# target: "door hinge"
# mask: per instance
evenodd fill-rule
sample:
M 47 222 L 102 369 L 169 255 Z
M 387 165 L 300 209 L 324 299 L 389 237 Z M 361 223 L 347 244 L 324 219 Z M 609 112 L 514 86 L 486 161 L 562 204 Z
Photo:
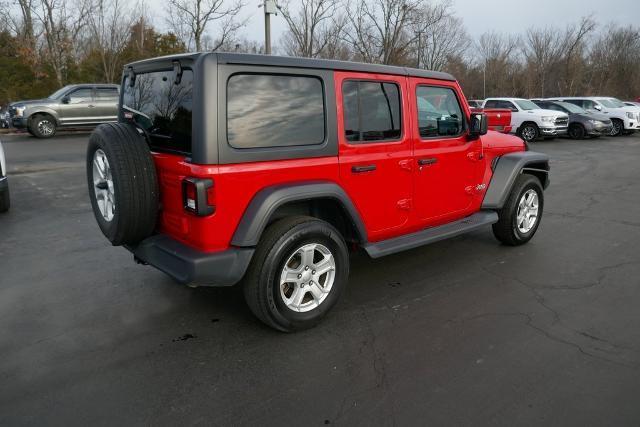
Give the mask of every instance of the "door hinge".
M 408 171 L 412 171 L 412 161 L 407 159 L 403 160 L 399 160 L 398 164 L 400 168 Z
M 487 185 L 483 183 L 477 185 L 467 186 L 465 189 L 466 193 L 470 195 L 481 194 L 484 192 L 487 187 Z
M 482 152 L 469 152 L 467 155 L 468 159 L 472 161 L 479 161 L 483 159 L 483 157 L 484 157 Z
M 412 199 L 402 199 L 397 202 L 397 205 L 398 209 L 405 210 L 410 210 L 412 207 Z

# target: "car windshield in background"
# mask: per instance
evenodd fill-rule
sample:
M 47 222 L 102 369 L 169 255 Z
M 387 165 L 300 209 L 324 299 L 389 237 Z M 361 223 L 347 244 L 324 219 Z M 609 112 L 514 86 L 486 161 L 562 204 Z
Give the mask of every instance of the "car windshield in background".
M 541 108 L 531 101 L 527 100 L 515 100 L 515 103 L 523 110 L 531 110 L 538 109 Z
M 176 78 L 173 71 L 156 72 L 136 75 L 133 87 L 129 83 L 129 77 L 125 78 L 122 111 L 124 118 L 134 122 L 137 126 L 146 131 L 152 149 L 191 154 L 192 118 L 192 97 L 193 75 L 192 70 L 184 69 L 180 82 L 176 84 Z
M 564 108 L 569 111 L 569 112 L 578 114 L 582 114 L 586 113 L 586 110 L 576 105 L 570 103 L 564 102 L 556 102 L 556 104 Z
M 613 98 L 608 100 L 617 108 L 622 108 L 626 106 L 623 102 L 617 99 Z
M 597 101 L 603 105 L 608 108 L 618 108 L 615 103 L 608 99 L 598 99 Z
M 66 86 L 56 91 L 47 98 L 51 99 L 57 99 L 61 97 L 69 90 L 69 86 Z

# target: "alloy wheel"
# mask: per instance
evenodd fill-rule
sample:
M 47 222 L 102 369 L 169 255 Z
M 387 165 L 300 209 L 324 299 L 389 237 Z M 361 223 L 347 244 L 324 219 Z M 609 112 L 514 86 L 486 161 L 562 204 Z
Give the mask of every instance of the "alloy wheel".
M 331 290 L 335 280 L 336 263 L 333 255 L 327 247 L 318 243 L 309 243 L 297 249 L 289 256 L 282 269 L 279 286 L 280 294 L 285 305 L 294 312 L 307 312 L 317 307 L 324 302 Z
M 97 149 L 94 154 L 93 163 L 93 179 L 96 202 L 104 220 L 110 222 L 113 218 L 116 210 L 115 193 L 112 174 L 108 160 L 105 153 L 102 149 Z

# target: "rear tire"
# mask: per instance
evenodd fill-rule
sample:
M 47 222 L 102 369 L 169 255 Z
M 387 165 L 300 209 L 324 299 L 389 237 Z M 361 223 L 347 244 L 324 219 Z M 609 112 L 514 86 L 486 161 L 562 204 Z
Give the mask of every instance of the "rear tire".
M 57 127 L 55 119 L 49 115 L 43 114 L 39 114 L 32 118 L 28 126 L 29 133 L 38 138 L 44 139 L 53 137 L 56 133 Z
M 132 125 L 121 123 L 102 124 L 94 130 L 89 139 L 86 162 L 89 193 L 94 215 L 102 232 L 113 245 L 136 244 L 152 234 L 155 228 L 158 213 L 159 193 L 155 166 L 148 146 L 145 140 Z
M 585 138 L 586 132 L 585 128 L 580 124 L 573 124 L 569 129 L 569 134 L 570 138 L 577 140 L 581 140 Z
M 499 217 L 499 221 L 493 225 L 493 233 L 498 240 L 507 245 L 516 246 L 527 243 L 535 234 L 539 226 L 542 217 L 544 205 L 544 196 L 542 187 L 538 178 L 528 174 L 520 174 L 514 183 L 509 196 L 504 206 L 498 213 Z M 532 217 L 535 212 L 535 221 L 524 223 Z M 535 194 L 535 199 L 530 198 Z M 535 203 L 535 210 L 533 206 Z
M 243 281 L 243 290 L 247 304 L 256 317 L 269 326 L 283 332 L 291 332 L 311 328 L 319 322 L 335 304 L 346 285 L 349 272 L 349 258 L 346 245 L 341 235 L 332 225 L 311 217 L 297 216 L 282 219 L 269 226 L 261 238 Z

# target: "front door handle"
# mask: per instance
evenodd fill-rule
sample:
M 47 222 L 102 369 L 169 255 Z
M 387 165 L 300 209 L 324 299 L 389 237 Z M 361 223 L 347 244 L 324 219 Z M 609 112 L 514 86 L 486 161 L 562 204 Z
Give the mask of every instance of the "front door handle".
M 356 166 L 352 166 L 351 170 L 353 174 L 354 173 L 362 173 L 374 171 L 376 170 L 376 165 L 374 164 L 369 164 L 371 165 Z
M 424 158 L 418 160 L 418 165 L 420 166 L 424 166 L 431 165 L 437 163 L 437 158 Z

